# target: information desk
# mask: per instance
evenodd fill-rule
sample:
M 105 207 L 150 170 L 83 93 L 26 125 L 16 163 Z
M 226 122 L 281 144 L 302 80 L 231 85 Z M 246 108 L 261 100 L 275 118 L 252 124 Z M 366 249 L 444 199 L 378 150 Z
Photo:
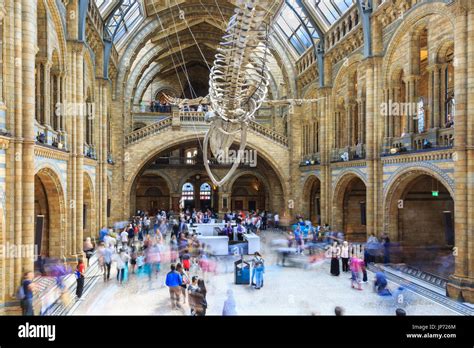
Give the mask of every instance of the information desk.
M 188 224 L 188 229 L 189 231 L 197 233 L 198 235 L 207 236 L 213 236 L 217 235 L 214 230 L 216 226 L 222 229 L 225 227 L 225 223 L 207 223 L 205 224 L 194 224 L 193 226 L 189 225 Z
M 253 233 L 249 233 L 243 235 L 244 240 L 248 242 L 248 255 L 253 254 L 256 252 L 260 252 L 260 237 Z
M 226 236 L 210 236 L 198 235 L 198 239 L 201 244 L 203 244 L 203 243 L 210 249 L 212 254 L 215 255 L 219 256 L 228 255 L 228 250 L 229 238 Z

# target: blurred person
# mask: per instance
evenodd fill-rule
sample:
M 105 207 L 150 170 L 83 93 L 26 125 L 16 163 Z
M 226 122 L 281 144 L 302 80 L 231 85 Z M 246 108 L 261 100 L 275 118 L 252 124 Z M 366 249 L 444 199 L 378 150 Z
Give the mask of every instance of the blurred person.
M 342 270 L 344 272 L 348 272 L 349 270 L 349 264 L 348 266 L 349 260 L 349 246 L 347 241 L 344 241 L 342 246 L 341 249 Z
M 170 241 L 170 259 L 171 263 L 176 263 L 178 256 L 178 243 L 176 237 L 176 235 L 172 234 Z
M 343 316 L 344 312 L 344 309 L 342 307 L 338 306 L 336 306 L 335 309 L 335 316 Z
M 99 264 L 101 268 L 103 273 L 104 281 L 108 281 L 110 278 L 110 271 L 112 262 L 113 250 L 111 247 L 108 247 L 103 243 L 98 247 Z
M 166 286 L 168 286 L 170 295 L 171 305 L 172 309 L 181 308 L 180 302 L 180 298 L 181 290 L 180 286 L 182 283 L 182 278 L 180 274 L 176 270 L 176 266 L 172 263 L 170 267 L 170 271 L 166 277 Z
M 254 255 L 254 256 L 251 262 L 252 266 L 251 282 L 251 286 L 256 286 L 255 277 L 256 279 L 256 271 L 257 263 L 264 262 L 261 260 L 263 260 L 259 252 L 255 252 Z
M 113 259 L 116 263 L 117 269 L 117 281 L 122 285 L 125 279 L 125 274 L 126 270 L 125 270 L 128 266 L 128 261 L 130 257 L 126 252 L 124 248 L 122 248 L 118 254 L 114 254 Z
M 332 246 L 331 248 L 330 246 L 331 261 L 330 274 L 334 276 L 339 276 L 340 272 L 339 258 L 340 254 L 340 249 L 338 246 L 337 242 L 334 242 Z
M 189 284 L 191 283 L 188 275 L 183 266 L 179 263 L 176 266 L 176 271 L 180 274 L 182 279 L 182 283 L 180 285 L 181 289 L 181 293 L 183 297 L 183 303 L 186 304 L 186 291 Z
M 264 263 L 264 259 L 260 256 L 255 265 L 255 276 L 256 280 L 255 289 L 261 289 L 263 286 L 264 280 L 263 275 L 265 270 Z
M 195 293 L 199 291 L 198 280 L 199 279 L 197 276 L 193 276 L 191 280 L 191 284 L 189 285 L 187 290 L 188 292 L 188 301 L 190 308 L 190 313 L 193 317 L 194 316 L 196 311 L 196 304 L 198 299 Z
M 386 296 L 391 295 L 389 290 L 387 288 L 388 283 L 385 274 L 382 272 L 378 272 L 375 274 L 374 287 L 374 291 L 375 291 L 381 296 Z
M 34 276 L 33 272 L 29 271 L 24 273 L 23 278 L 18 291 L 17 299 L 21 300 L 22 316 L 34 316 L 33 302 L 34 294 L 36 290 L 36 286 L 33 282 Z
M 204 280 L 199 278 L 198 282 L 198 286 L 199 288 L 196 294 L 197 296 L 197 301 L 195 305 L 196 316 L 204 316 L 206 315 L 207 307 L 208 306 L 206 297 L 207 295 L 207 291 Z
M 274 228 L 279 229 L 279 222 L 280 220 L 278 212 L 276 213 L 275 214 L 273 218 L 274 222 Z
M 83 245 L 83 250 L 86 255 L 87 261 L 87 266 L 89 266 L 90 260 L 91 256 L 92 257 L 94 250 L 94 246 L 92 242 L 90 237 L 87 237 L 86 240 Z
M 188 249 L 185 249 L 183 254 L 182 256 L 182 260 L 183 264 L 182 264 L 185 271 L 189 272 L 190 268 L 190 263 L 191 255 L 189 253 Z
M 355 288 L 358 290 L 362 290 L 360 278 L 361 268 L 363 264 L 363 261 L 355 257 L 352 257 L 351 260 L 350 264 L 351 274 L 351 288 Z
M 405 310 L 401 308 L 397 308 L 395 312 L 396 316 L 405 316 L 407 315 Z
M 225 302 L 224 303 L 222 314 L 224 316 L 232 316 L 237 315 L 235 299 L 234 300 L 233 292 L 230 288 L 227 292 L 227 298 Z

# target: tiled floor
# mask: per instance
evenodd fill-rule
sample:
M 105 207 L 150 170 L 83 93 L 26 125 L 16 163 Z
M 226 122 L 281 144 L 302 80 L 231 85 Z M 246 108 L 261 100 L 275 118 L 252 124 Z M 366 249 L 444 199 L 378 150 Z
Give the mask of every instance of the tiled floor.
M 323 260 L 306 269 L 276 266 L 276 257 L 269 247 L 270 240 L 283 237 L 279 233 L 267 232 L 267 242 L 263 247 L 263 255 L 266 261 L 265 285 L 260 291 L 247 286 L 234 284 L 233 264 L 234 258 L 230 256 L 219 261 L 217 274 L 208 276 L 207 289 L 208 315 L 221 315 L 228 288 L 232 289 L 237 306 L 237 314 L 243 315 L 334 315 L 334 306 L 343 306 L 346 315 L 393 315 L 398 306 L 395 299 L 379 296 L 372 291 L 373 274 L 369 274 L 369 283 L 363 285 L 364 291 L 353 290 L 350 286 L 349 273 L 342 273 L 337 278 L 329 274 L 329 261 Z M 169 265 L 166 265 L 161 275 L 150 282 L 144 278 L 132 274 L 127 284 L 118 285 L 114 277 L 107 284 L 101 281 L 80 305 L 73 314 L 78 315 L 189 315 L 189 310 L 186 304 L 182 310 L 171 310 L 168 289 L 162 284 Z M 432 301 L 412 293 L 407 293 L 404 298 L 410 302 L 405 309 L 408 315 L 456 315 L 456 313 Z M 397 284 L 390 283 L 389 287 L 395 291 Z

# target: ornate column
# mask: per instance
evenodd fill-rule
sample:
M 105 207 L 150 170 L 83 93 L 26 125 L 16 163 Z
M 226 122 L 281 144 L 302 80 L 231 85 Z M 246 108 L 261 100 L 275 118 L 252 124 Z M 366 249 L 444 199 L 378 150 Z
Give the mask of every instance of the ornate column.
M 441 124 L 440 113 L 440 69 L 439 65 L 435 64 L 433 67 L 433 108 L 432 112 L 433 116 L 433 128 L 439 128 L 445 126 Z
M 470 93 L 474 88 L 474 79 L 472 67 L 474 60 L 474 4 L 470 1 L 459 0 L 454 5 L 452 9 L 455 15 L 454 48 L 456 110 L 455 121 L 455 170 L 454 174 L 455 188 L 455 247 L 454 251 L 455 261 L 455 270 L 448 283 L 447 288 L 448 295 L 459 300 L 474 303 L 474 256 L 472 246 L 474 242 L 473 230 L 474 220 L 472 216 L 473 202 L 471 198 L 474 194 L 474 184 L 469 177 L 473 167 L 474 159 L 474 131 L 472 122 L 468 122 L 468 112 L 474 110 L 474 96 Z
M 51 105 L 50 101 L 51 95 L 51 80 L 50 76 L 52 63 L 46 60 L 42 63 L 43 71 L 43 95 L 42 97 L 43 101 L 44 123 L 45 125 L 50 126 L 52 125 L 51 120 L 50 105 Z
M 75 254 L 82 255 L 83 253 L 83 213 L 84 177 L 84 119 L 88 115 L 82 113 L 77 117 L 76 128 L 76 169 L 75 167 L 76 175 L 76 244 Z M 76 101 L 77 105 L 84 106 L 84 71 L 83 64 L 84 44 L 79 42 L 75 44 L 76 54 L 76 60 L 75 64 L 76 74 Z
M 14 230 L 20 232 L 14 234 L 12 242 L 16 245 L 22 245 L 23 241 L 23 172 L 23 165 L 22 161 L 23 155 L 23 74 L 22 43 L 23 39 L 22 22 L 22 9 L 23 1 L 14 1 L 14 31 L 13 35 L 14 41 L 14 53 L 13 57 L 15 64 L 13 68 L 14 80 L 14 98 L 15 106 L 14 111 L 15 115 L 14 120 L 15 127 L 14 132 L 14 176 L 19 179 L 14 180 Z M 19 284 L 22 278 L 23 266 L 23 259 L 15 258 L 12 262 L 14 265 L 13 269 L 14 275 L 13 280 L 13 284 Z M 33 225 L 33 220 L 29 222 Z
M 37 3 L 34 1 L 22 0 L 21 8 L 23 25 L 22 32 L 22 41 L 23 46 L 22 55 L 22 84 L 23 98 L 22 102 L 23 114 L 23 164 L 22 187 L 23 192 L 22 207 L 22 214 L 23 222 L 22 229 L 17 231 L 23 233 L 22 240 L 23 245 L 33 245 L 35 241 L 34 234 L 34 195 L 35 157 L 34 153 L 35 139 L 34 129 L 35 111 L 35 67 L 36 47 L 37 15 Z M 34 261 L 32 257 L 25 257 L 22 262 L 23 271 L 34 269 Z

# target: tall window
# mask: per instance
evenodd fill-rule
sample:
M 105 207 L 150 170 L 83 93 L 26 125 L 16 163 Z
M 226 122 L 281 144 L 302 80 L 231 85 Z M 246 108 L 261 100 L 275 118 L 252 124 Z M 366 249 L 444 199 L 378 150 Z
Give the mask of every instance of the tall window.
M 194 200 L 194 188 L 193 184 L 189 183 L 185 183 L 182 188 L 182 200 L 185 201 L 189 201 Z
M 207 183 L 203 183 L 200 188 L 200 200 L 210 200 L 211 198 L 211 186 Z

